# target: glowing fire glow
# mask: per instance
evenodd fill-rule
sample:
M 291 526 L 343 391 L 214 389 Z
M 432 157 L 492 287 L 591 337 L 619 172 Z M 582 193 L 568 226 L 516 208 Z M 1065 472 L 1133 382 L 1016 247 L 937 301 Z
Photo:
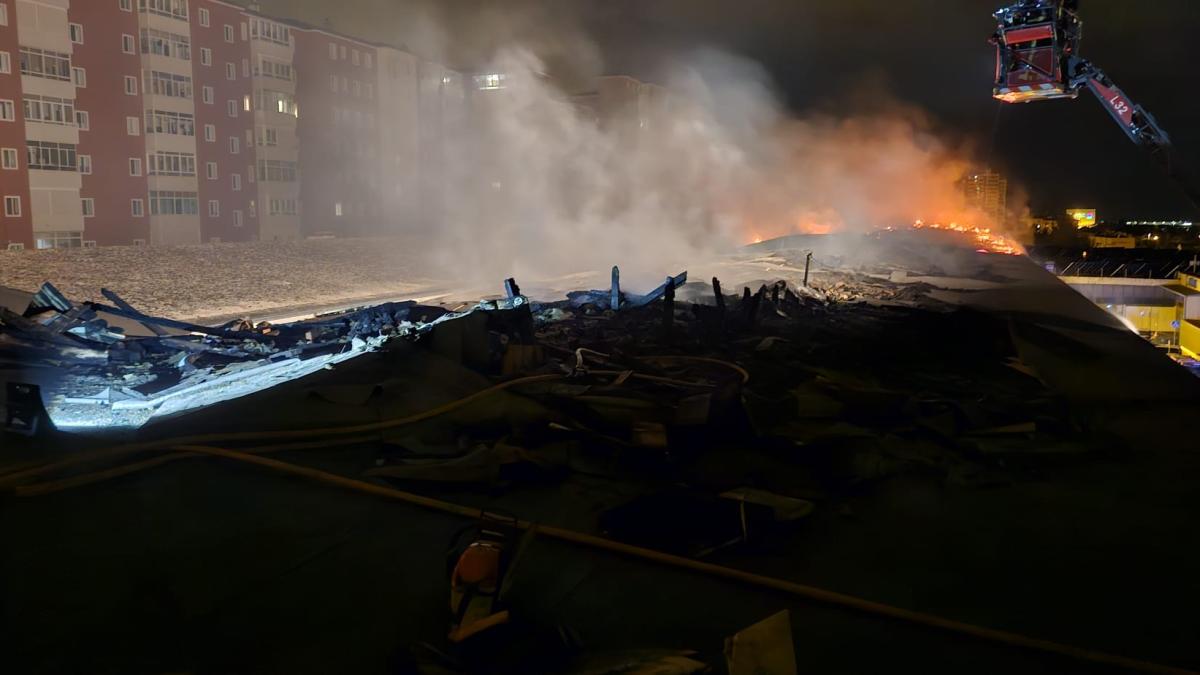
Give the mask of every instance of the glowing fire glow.
M 970 225 L 964 225 L 954 222 L 944 225 L 940 223 L 926 223 L 920 219 L 912 224 L 912 229 L 929 229 L 953 232 L 972 237 L 977 251 L 981 253 L 992 253 L 1010 255 L 1021 255 L 1023 251 L 1021 246 L 1013 240 L 991 229 Z

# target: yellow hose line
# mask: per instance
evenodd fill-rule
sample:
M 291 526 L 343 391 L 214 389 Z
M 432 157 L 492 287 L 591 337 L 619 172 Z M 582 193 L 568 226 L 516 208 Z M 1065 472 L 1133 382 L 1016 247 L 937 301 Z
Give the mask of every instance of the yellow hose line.
M 756 574 L 631 545 L 567 529 L 519 521 L 518 526 L 523 529 L 536 528 L 538 534 L 555 539 L 780 592 L 797 597 L 1006 645 L 1137 672 L 1179 675 L 1198 675 L 1193 671 L 1091 650 L 961 622 L 930 614 L 905 609 L 815 587 Z M 200 446 L 182 446 L 174 449 L 184 452 L 211 455 L 257 465 L 269 469 L 372 495 L 393 499 L 425 508 L 469 518 L 478 518 L 480 509 L 455 504 L 311 468 L 256 455 L 220 448 Z
M 141 452 L 167 448 L 178 445 L 235 442 L 277 439 L 294 439 L 361 434 L 395 428 L 419 422 L 448 413 L 493 394 L 518 386 L 562 379 L 566 375 L 551 374 L 525 377 L 504 382 L 440 406 L 409 416 L 376 422 L 337 427 L 270 431 L 232 432 L 204 434 L 122 445 L 72 456 L 64 459 L 0 476 L 0 489 L 9 488 L 38 476 L 94 461 L 111 459 Z
M 714 358 L 694 356 L 672 355 L 662 355 L 660 356 L 650 356 L 636 357 L 637 360 L 651 361 L 656 362 L 691 362 L 708 363 L 722 366 L 735 371 L 739 373 L 742 379 L 743 384 L 749 383 L 750 375 L 744 368 L 737 364 L 732 362 Z

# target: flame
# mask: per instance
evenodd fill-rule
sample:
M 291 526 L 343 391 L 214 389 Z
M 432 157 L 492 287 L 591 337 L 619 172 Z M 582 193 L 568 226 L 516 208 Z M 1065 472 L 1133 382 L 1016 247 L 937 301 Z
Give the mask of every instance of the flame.
M 954 222 L 944 225 L 940 223 L 927 223 L 918 219 L 912 225 L 913 230 L 926 229 L 949 231 L 973 237 L 977 252 L 1011 255 L 1021 255 L 1023 251 L 1022 247 L 1015 241 L 989 228 L 970 225 L 964 225 Z

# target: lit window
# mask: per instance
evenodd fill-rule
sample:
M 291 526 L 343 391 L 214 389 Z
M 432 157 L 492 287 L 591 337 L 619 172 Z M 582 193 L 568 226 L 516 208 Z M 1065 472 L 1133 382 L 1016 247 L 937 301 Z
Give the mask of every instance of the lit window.
M 82 198 L 81 203 L 82 209 L 82 215 L 85 217 L 95 217 L 95 203 L 94 198 Z
M 18 151 L 13 148 L 3 148 L 0 152 L 0 167 L 6 170 L 14 170 L 19 168 L 18 161 Z
M 69 37 L 71 42 L 77 44 L 83 44 L 84 41 L 83 36 L 83 25 L 76 23 L 69 23 Z
M 334 213 L 335 217 L 343 217 L 343 205 L 340 201 L 335 203 L 334 208 Z
M 21 200 L 20 196 L 6 196 L 4 199 L 5 216 L 10 217 L 17 217 L 21 216 Z

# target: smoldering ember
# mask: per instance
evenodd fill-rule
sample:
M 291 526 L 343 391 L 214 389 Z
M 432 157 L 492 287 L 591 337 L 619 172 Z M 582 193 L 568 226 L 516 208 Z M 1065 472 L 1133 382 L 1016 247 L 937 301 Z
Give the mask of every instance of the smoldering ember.
M 0 0 L 0 410 L 0 582 L 6 673 L 537 673 L 1184 672 L 1200 671 L 1194 636 L 1197 454 L 1193 420 L 1200 401 L 1200 190 L 1184 110 L 1153 78 L 1197 8 L 1165 0 L 1131 18 L 1079 0 L 1021 0 L 995 10 L 914 3 L 459 2 L 156 0 Z

